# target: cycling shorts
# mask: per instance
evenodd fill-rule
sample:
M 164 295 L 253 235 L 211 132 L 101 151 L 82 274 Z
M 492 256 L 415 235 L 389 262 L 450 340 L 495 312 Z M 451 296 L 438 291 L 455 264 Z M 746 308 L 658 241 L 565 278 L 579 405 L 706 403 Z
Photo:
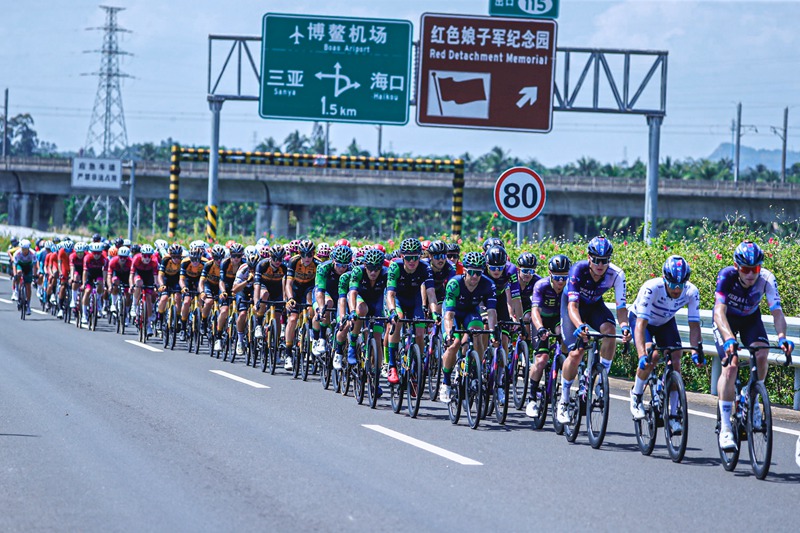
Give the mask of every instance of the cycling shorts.
M 600 300 L 594 303 L 579 302 L 579 310 L 582 322 L 589 325 L 593 329 L 599 332 L 601 326 L 605 323 L 609 323 L 615 326 L 616 322 L 612 313 L 603 300 Z M 568 310 L 568 299 L 567 290 L 562 293 L 561 306 L 561 314 L 562 336 L 570 351 L 575 349 L 576 341 L 574 334 L 577 328 L 572 322 L 569 317 Z
M 757 311 L 749 315 L 743 316 L 732 315 L 729 312 L 726 316 L 732 333 L 735 337 L 739 335 L 742 345 L 748 346 L 759 341 L 769 345 L 768 338 L 760 312 Z M 722 358 L 726 355 L 723 347 L 725 340 L 719 332 L 715 323 L 712 327 L 715 343 L 719 357 Z
M 681 340 L 676 321 L 674 317 L 661 326 L 655 326 L 649 323 L 645 330 L 645 343 L 654 343 L 654 338 L 657 345 L 666 347 L 677 346 L 681 346 Z M 635 329 L 637 324 L 637 318 L 633 311 L 630 311 L 628 318 L 632 337 L 635 333 Z

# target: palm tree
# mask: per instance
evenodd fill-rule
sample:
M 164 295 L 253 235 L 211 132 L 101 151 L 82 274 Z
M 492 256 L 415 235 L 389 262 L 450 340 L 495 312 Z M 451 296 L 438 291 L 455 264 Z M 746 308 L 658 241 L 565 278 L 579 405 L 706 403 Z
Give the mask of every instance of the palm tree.
M 306 153 L 308 149 L 309 140 L 306 136 L 301 134 L 298 129 L 288 135 L 284 142 L 285 149 L 287 153 Z
M 255 151 L 262 152 L 280 152 L 282 147 L 278 144 L 273 137 L 266 138 L 260 143 L 255 147 Z

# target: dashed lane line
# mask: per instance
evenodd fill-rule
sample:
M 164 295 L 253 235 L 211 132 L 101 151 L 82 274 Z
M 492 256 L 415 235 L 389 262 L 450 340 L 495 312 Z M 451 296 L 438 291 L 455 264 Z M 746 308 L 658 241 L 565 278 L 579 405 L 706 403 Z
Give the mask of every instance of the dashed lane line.
M 463 465 L 470 466 L 482 466 L 482 463 L 420 440 L 389 429 L 379 425 L 363 424 L 361 425 L 366 428 L 403 442 Z

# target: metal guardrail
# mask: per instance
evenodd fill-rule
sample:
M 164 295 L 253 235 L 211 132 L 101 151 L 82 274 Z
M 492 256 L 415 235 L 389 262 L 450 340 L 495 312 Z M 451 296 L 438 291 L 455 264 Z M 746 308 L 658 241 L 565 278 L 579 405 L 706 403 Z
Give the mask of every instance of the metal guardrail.
M 704 346 L 709 348 L 705 350 L 706 357 L 711 360 L 711 394 L 717 395 L 717 381 L 721 373 L 722 366 L 716 350 L 711 326 L 713 322 L 713 312 L 709 310 L 700 310 L 702 339 Z M 800 410 L 800 350 L 793 355 L 791 364 L 794 368 L 794 386 L 793 409 Z M 800 318 L 786 316 L 787 337 L 796 340 L 799 348 L 800 346 Z M 689 330 L 688 321 L 688 313 L 686 309 L 681 309 L 675 314 L 679 332 L 688 334 Z M 771 343 L 777 343 L 778 338 L 774 333 L 774 323 L 772 315 L 761 315 L 768 333 L 768 337 Z M 785 360 L 782 352 L 775 350 L 769 352 L 768 361 L 770 365 L 782 366 Z M 746 350 L 740 348 L 739 355 L 741 359 L 749 361 L 750 353 Z M 615 310 L 614 304 L 606 304 L 611 310 Z
M 4 273 L 10 273 L 11 268 L 10 267 L 10 258 L 7 252 L 0 252 L 0 271 Z

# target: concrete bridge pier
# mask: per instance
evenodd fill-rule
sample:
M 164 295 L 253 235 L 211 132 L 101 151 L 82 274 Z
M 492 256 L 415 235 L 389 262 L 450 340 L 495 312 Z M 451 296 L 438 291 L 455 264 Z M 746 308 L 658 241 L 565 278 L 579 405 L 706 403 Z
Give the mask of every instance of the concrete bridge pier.
M 279 238 L 284 238 L 289 236 L 289 218 L 288 207 L 284 205 L 272 205 L 271 214 L 271 221 L 270 228 L 276 239 Z
M 562 240 L 570 241 L 574 238 L 575 232 L 574 218 L 570 215 L 541 215 L 533 221 L 531 230 L 535 237 L 541 240 L 553 238 Z
M 294 206 L 293 211 L 297 220 L 297 224 L 295 238 L 300 239 L 305 238 L 311 228 L 311 220 L 310 209 L 306 206 Z
M 64 203 L 62 197 L 55 195 L 34 195 L 32 203 L 32 217 L 33 227 L 39 230 L 48 230 L 54 227 L 60 227 L 64 225 Z
M 32 227 L 33 207 L 33 200 L 32 195 L 25 193 L 14 193 L 10 195 L 8 206 L 8 224 L 12 225 L 28 227 Z
M 268 239 L 271 232 L 271 206 L 266 203 L 262 203 L 257 206 L 255 228 L 255 235 L 257 239 L 265 235 Z

